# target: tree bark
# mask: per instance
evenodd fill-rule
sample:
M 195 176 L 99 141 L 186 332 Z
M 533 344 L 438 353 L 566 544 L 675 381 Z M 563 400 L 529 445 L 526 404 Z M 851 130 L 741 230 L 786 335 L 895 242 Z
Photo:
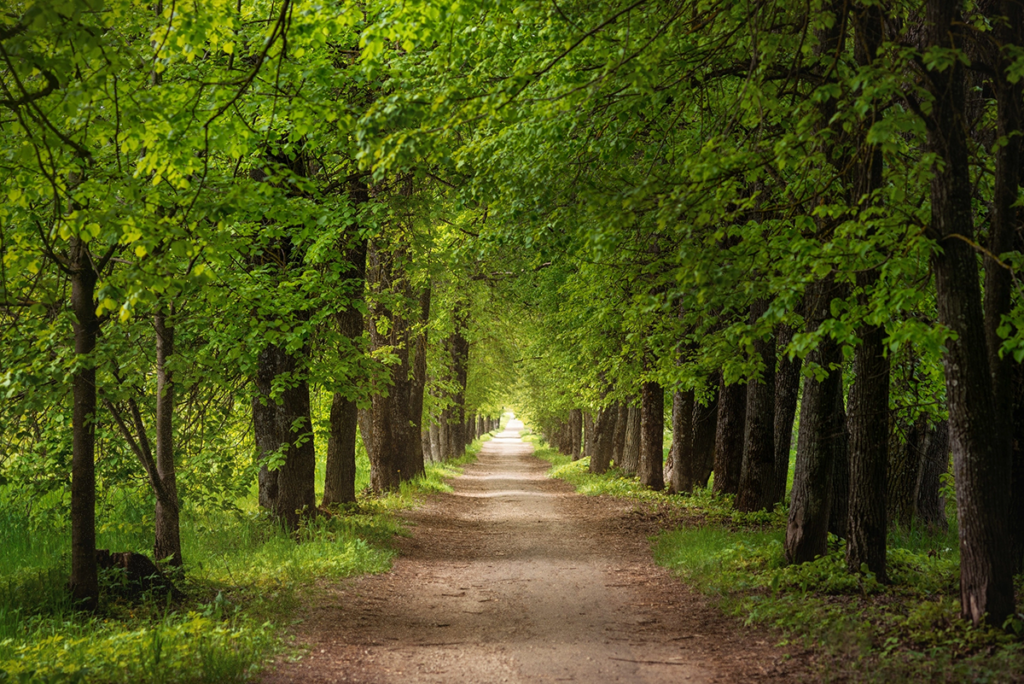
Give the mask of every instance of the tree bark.
M 672 415 L 672 442 L 669 455 L 671 465 L 669 483 L 669 489 L 676 494 L 690 494 L 693 490 L 697 467 L 695 463 L 693 423 L 695 405 L 693 389 L 684 391 L 677 391 L 673 394 Z
M 167 325 L 166 312 L 162 310 L 155 315 L 157 396 L 156 401 L 156 474 L 160 484 L 156 499 L 154 528 L 155 532 L 154 559 L 167 561 L 169 565 L 179 567 L 183 565 L 180 536 L 179 511 L 173 438 L 174 388 L 173 372 L 167 367 L 167 361 L 174 353 L 174 327 Z
M 664 390 L 657 382 L 646 382 L 641 385 L 640 457 L 639 480 L 643 486 L 659 491 L 664 489 L 663 470 Z
M 736 509 L 742 513 L 769 509 L 773 502 L 775 471 L 774 427 L 775 415 L 775 376 L 776 356 L 774 335 L 766 339 L 754 340 L 754 352 L 760 356 L 765 367 L 762 377 L 753 379 L 748 383 L 743 456 L 740 482 L 736 502 Z M 752 325 L 767 313 L 769 301 L 760 299 L 750 306 L 750 321 Z
M 719 405 L 716 429 L 713 493 L 718 494 L 734 494 L 738 492 L 743 459 L 743 445 L 746 405 L 746 384 L 726 385 L 723 378 L 721 382 L 719 394 Z
M 583 413 L 580 409 L 573 409 L 570 411 L 569 426 L 571 434 L 571 460 L 580 460 L 582 447 Z
M 713 468 L 715 455 L 714 451 L 715 447 L 718 407 L 718 383 L 716 379 L 713 383 L 711 394 L 705 405 L 695 404 L 693 412 L 693 445 L 695 470 L 694 479 L 694 486 L 703 488 L 707 486 Z
M 448 445 L 450 458 L 459 458 L 465 455 L 466 440 L 464 419 L 465 409 L 465 394 L 468 377 L 468 366 L 469 344 L 465 337 L 465 330 L 468 323 L 468 314 L 462 306 L 457 306 L 455 313 L 455 330 L 448 340 L 448 345 L 452 363 L 452 372 L 458 388 L 449 409 L 448 428 L 449 426 Z
M 614 446 L 614 435 L 618 414 L 618 407 L 614 404 L 599 411 L 593 428 L 594 440 L 593 452 L 590 458 L 589 471 L 594 474 L 602 474 L 607 471 L 611 463 Z
M 372 460 L 373 448 L 373 415 L 371 409 L 358 409 L 357 414 L 357 420 L 359 435 L 361 436 L 364 448 L 367 454 L 368 459 Z
M 887 480 L 888 444 L 887 418 L 889 407 L 889 363 L 884 344 L 885 332 L 882 327 L 866 325 L 860 328 L 861 344 L 855 349 L 854 370 L 854 382 L 850 393 L 848 422 L 850 437 L 850 477 L 846 559 L 849 570 L 858 573 L 864 565 L 881 582 L 887 582 L 886 558 L 887 526 L 885 493 Z M 877 274 L 860 273 L 858 279 L 872 284 Z
M 775 382 L 775 419 L 774 424 L 775 468 L 772 486 L 772 505 L 784 501 L 787 487 L 793 434 L 793 427 L 798 401 L 802 360 L 798 357 L 790 359 L 784 351 L 792 340 L 794 331 L 788 326 L 783 325 L 778 327 L 776 344 L 779 354 Z
M 961 603 L 963 616 L 977 624 L 983 621 L 999 626 L 1015 609 L 1011 559 L 1006 548 L 1012 470 L 1011 451 L 1006 426 L 999 421 L 1003 408 L 995 406 L 992 368 L 989 362 L 979 280 L 977 258 L 968 241 L 973 239 L 972 194 L 966 133 L 968 126 L 964 113 L 965 84 L 964 65 L 957 59 L 944 70 L 921 71 L 934 99 L 930 115 L 925 116 L 929 149 L 938 159 L 931 183 L 931 235 L 941 249 L 930 259 L 935 276 L 939 321 L 955 335 L 946 341 L 945 372 L 956 485 L 961 558 Z M 950 0 L 928 0 L 925 11 L 924 47 L 961 48 L 965 23 L 959 14 L 959 4 Z
M 409 478 L 425 473 L 425 452 L 421 436 L 422 430 L 424 397 L 427 378 L 427 360 L 428 328 L 431 300 L 431 289 L 429 284 L 419 293 L 419 329 L 415 336 L 415 343 L 413 365 L 413 376 L 410 392 L 410 406 L 411 430 L 410 447 L 405 472 Z
M 834 396 L 834 413 L 831 420 L 834 427 L 832 447 L 833 470 L 832 481 L 831 507 L 829 517 L 829 532 L 844 540 L 848 535 L 850 479 L 849 437 L 844 401 L 844 390 L 842 377 L 840 372 L 839 389 Z
M 914 494 L 915 504 L 915 516 L 918 522 L 931 530 L 938 530 L 945 532 L 948 528 L 945 499 L 941 494 L 941 476 L 949 471 L 950 455 L 949 427 L 947 421 L 943 421 L 930 429 L 926 447 L 923 451 Z
M 259 505 L 268 510 L 275 510 L 279 496 L 278 469 L 270 470 L 267 463 L 271 456 L 279 451 L 286 440 L 286 425 L 282 409 L 277 398 L 272 396 L 272 387 L 274 379 L 281 371 L 284 361 L 285 353 L 279 346 L 270 344 L 260 351 L 257 360 L 257 367 L 254 379 L 256 393 L 252 401 L 254 437 L 258 461 L 262 464 L 258 476 L 258 497 Z
M 284 461 L 277 472 L 278 495 L 274 510 L 277 516 L 284 521 L 289 530 L 297 530 L 301 518 L 316 514 L 315 487 L 315 457 L 314 440 L 311 417 L 309 388 L 306 370 L 301 368 L 295 355 L 284 354 L 282 371 L 291 377 L 291 385 L 282 392 L 283 433 L 287 442 Z M 302 350 L 302 357 L 308 357 L 308 347 Z
M 628 409 L 622 402 L 615 405 L 616 414 L 615 427 L 613 435 L 613 446 L 612 461 L 616 467 L 619 467 L 623 458 L 625 439 L 626 421 L 628 416 Z
M 592 413 L 589 411 L 584 413 L 583 424 L 583 457 L 588 458 L 592 458 L 595 439 L 595 421 Z
M 887 418 L 888 414 L 890 366 L 884 343 L 886 334 L 881 326 L 864 323 L 857 330 L 862 343 L 856 348 L 853 368 L 855 379 L 850 395 L 848 423 L 850 438 L 850 475 L 846 560 L 850 572 L 858 572 L 865 566 L 880 581 L 887 582 L 886 559 L 887 529 L 885 493 L 887 483 L 888 441 Z M 855 59 L 860 66 L 870 66 L 883 39 L 884 19 L 880 6 L 858 7 L 853 12 L 855 27 Z M 873 193 L 882 186 L 882 155 L 880 147 L 865 145 L 862 138 L 860 157 L 855 163 L 854 200 L 874 204 Z M 865 306 L 870 303 L 870 291 L 878 280 L 878 270 L 872 269 L 857 273 L 858 301 Z
M 624 446 L 622 470 L 626 474 L 632 476 L 636 476 L 639 471 L 640 437 L 640 409 L 634 406 L 630 406 L 627 413 L 626 434 L 626 438 Z
M 414 450 L 413 442 L 419 442 L 419 434 L 412 426 L 412 382 L 410 378 L 412 361 L 410 323 L 397 308 L 388 308 L 378 296 L 370 307 L 371 321 L 369 327 L 373 350 L 390 347 L 398 362 L 388 368 L 387 394 L 378 394 L 372 397 L 372 437 L 373 449 L 370 460 L 371 487 L 377 493 L 397 490 L 401 482 L 417 474 L 410 452 Z M 386 293 L 406 300 L 410 299 L 408 280 L 401 263 L 406 255 L 401 248 L 388 250 L 372 241 L 368 248 L 368 283 L 376 294 Z M 385 327 L 377 324 L 382 320 L 388 321 Z
M 356 452 L 356 437 L 359 414 L 358 406 L 349 393 L 333 392 L 330 416 L 330 425 L 325 464 L 325 483 L 322 505 L 326 507 L 355 502 Z M 365 237 L 356 237 L 352 244 L 346 247 L 346 257 L 349 264 L 347 276 L 342 285 L 349 292 L 349 302 L 345 310 L 335 313 L 335 323 L 341 336 L 346 340 L 346 353 L 354 355 L 360 352 L 359 343 L 364 327 L 364 317 L 355 303 L 365 300 L 367 243 Z M 350 192 L 350 198 L 357 206 L 368 200 L 365 183 L 356 183 Z
M 836 406 L 842 400 L 841 349 L 831 337 L 824 337 L 808 357 L 808 361 L 821 367 L 828 374 L 821 382 L 809 376 L 804 381 L 796 463 L 784 550 L 787 563 L 807 562 L 826 553 L 830 514 L 832 503 L 833 470 L 837 440 L 845 428 L 836 421 Z M 816 329 L 830 314 L 830 304 L 835 294 L 832 275 L 807 287 L 805 298 L 809 328 Z
M 95 458 L 96 372 L 92 359 L 83 359 L 77 366 L 73 376 L 71 519 L 72 546 L 70 588 L 76 607 L 92 611 L 98 607 L 99 590 L 95 548 Z M 86 244 L 74 237 L 71 241 L 69 262 L 72 286 L 71 303 L 75 317 L 74 324 L 75 352 L 78 357 L 90 355 L 94 351 L 99 330 L 99 322 L 96 315 L 95 290 L 97 278 Z

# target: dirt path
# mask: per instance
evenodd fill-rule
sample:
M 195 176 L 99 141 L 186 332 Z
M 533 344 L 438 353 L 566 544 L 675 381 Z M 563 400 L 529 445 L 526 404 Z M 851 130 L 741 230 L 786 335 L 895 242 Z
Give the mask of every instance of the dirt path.
M 389 574 L 359 578 L 327 587 L 296 629 L 300 640 L 313 646 L 311 654 L 297 663 L 283 663 L 264 677 L 264 684 L 292 682 L 695 682 L 734 682 L 794 679 L 800 666 L 771 645 L 770 636 L 738 626 L 651 562 L 646 533 L 628 527 L 630 505 L 610 498 L 576 496 L 568 484 L 545 477 L 548 465 L 532 456 L 532 446 L 519 440 L 520 423 L 515 423 L 484 446 L 478 461 L 453 482 L 454 493 L 431 496 L 425 505 L 407 514 L 413 536 L 399 541 L 400 557 Z

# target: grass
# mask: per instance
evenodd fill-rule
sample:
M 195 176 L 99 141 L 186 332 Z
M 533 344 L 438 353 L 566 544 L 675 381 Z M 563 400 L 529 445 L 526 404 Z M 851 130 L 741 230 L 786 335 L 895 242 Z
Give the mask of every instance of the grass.
M 639 512 L 656 517 L 663 530 L 652 539 L 656 562 L 669 568 L 693 588 L 715 598 L 720 608 L 748 625 L 766 625 L 779 631 L 782 644 L 795 643 L 817 652 L 818 676 L 823 680 L 878 682 L 907 681 L 983 682 L 1019 681 L 1024 678 L 1024 620 L 1010 620 L 1005 629 L 977 628 L 959 618 L 959 554 L 955 527 L 944 533 L 925 530 L 894 531 L 889 538 L 888 563 L 890 583 L 883 586 L 872 575 L 850 574 L 845 566 L 845 542 L 831 537 L 828 555 L 802 565 L 785 565 L 782 553 L 787 510 L 781 505 L 771 512 L 744 514 L 732 510 L 732 496 L 713 496 L 709 487 L 687 496 L 669 496 L 646 489 L 614 469 L 600 476 L 590 474 L 588 459 L 573 462 L 532 435 L 537 455 L 553 464 L 549 475 L 571 482 L 582 494 L 624 497 L 634 501 Z M 1017 577 L 1017 594 L 1023 595 L 1022 577 Z
M 388 570 L 393 559 L 392 538 L 405 532 L 395 513 L 413 505 L 424 494 L 451 490 L 445 480 L 459 474 L 459 466 L 474 460 L 486 436 L 469 447 L 463 460 L 428 465 L 425 473 L 386 497 L 362 496 L 358 503 L 308 522 L 296 537 L 284 531 L 249 498 L 230 509 L 184 508 L 181 520 L 187 575 L 177 583 L 187 597 L 175 603 L 157 595 L 129 601 L 104 591 L 99 612 L 89 615 L 74 611 L 67 594 L 69 536 L 61 499 L 26 501 L 10 486 L 0 489 L 0 682 L 239 682 L 252 680 L 266 661 L 287 647 L 283 628 L 302 593 L 310 590 L 316 581 Z M 108 511 L 98 529 L 98 548 L 147 552 L 152 544 L 152 505 L 148 496 L 121 489 L 103 504 Z M 358 462 L 359 482 L 368 483 L 368 462 L 363 451 Z

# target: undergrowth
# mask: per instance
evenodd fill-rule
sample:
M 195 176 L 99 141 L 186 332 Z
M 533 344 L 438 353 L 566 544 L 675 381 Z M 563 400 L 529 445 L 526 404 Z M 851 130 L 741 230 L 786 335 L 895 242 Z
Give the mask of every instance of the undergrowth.
M 655 561 L 673 570 L 692 587 L 717 599 L 719 606 L 748 625 L 761 624 L 780 629 L 783 644 L 795 643 L 818 652 L 821 678 L 877 682 L 906 681 L 981 682 L 1021 681 L 1024 677 L 1024 621 L 1020 616 L 1007 622 L 1004 629 L 976 628 L 959 617 L 959 558 L 956 532 L 904 531 L 890 534 L 888 555 L 889 585 L 878 582 L 872 574 L 848 573 L 845 562 L 845 541 L 830 536 L 829 554 L 805 565 L 785 565 L 782 555 L 787 510 L 781 505 L 771 512 L 744 514 L 732 510 L 733 496 L 712 496 L 710 485 L 685 496 L 671 496 L 643 488 L 636 479 L 613 469 L 601 476 L 589 473 L 589 459 L 572 461 L 530 434 L 537 456 L 552 463 L 550 476 L 566 480 L 584 494 L 623 497 L 634 501 L 636 515 L 656 522 L 661 531 L 653 537 Z M 1017 594 L 1023 594 L 1022 577 L 1017 577 Z
M 19 498 L 16 492 L 0 488 L 0 658 L 0 682 L 238 682 L 251 680 L 269 658 L 287 648 L 283 629 L 299 598 L 320 580 L 387 571 L 393 558 L 392 538 L 406 532 L 395 515 L 425 494 L 451 490 L 445 480 L 459 474 L 459 466 L 474 460 L 485 436 L 469 447 L 465 458 L 441 464 L 428 464 L 426 473 L 386 496 L 374 497 L 365 491 L 357 503 L 321 515 L 305 523 L 297 535 L 286 533 L 249 498 L 228 509 L 184 508 L 181 523 L 186 575 L 177 582 L 185 597 L 176 601 L 154 594 L 131 600 L 117 597 L 105 582 L 99 612 L 89 615 L 74 610 L 67 593 L 69 537 L 65 519 Z M 151 500 L 124 496 L 116 504 L 115 516 L 99 533 L 99 547 L 147 553 L 152 543 Z M 359 464 L 363 483 L 369 466 L 363 454 Z

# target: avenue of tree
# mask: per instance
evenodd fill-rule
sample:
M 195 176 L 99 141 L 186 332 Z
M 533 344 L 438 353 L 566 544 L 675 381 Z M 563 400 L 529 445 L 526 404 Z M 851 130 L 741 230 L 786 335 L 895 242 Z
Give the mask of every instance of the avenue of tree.
M 87 608 L 98 601 L 95 545 L 98 492 L 141 485 L 153 499 L 156 558 L 183 565 L 178 517 L 183 507 L 227 505 L 257 483 L 259 503 L 292 530 L 312 515 L 355 501 L 357 445 L 369 455 L 371 490 L 387 492 L 496 426 L 500 407 L 514 404 L 560 448 L 601 473 L 614 466 L 651 488 L 681 495 L 709 485 L 747 512 L 788 505 L 785 560 L 802 564 L 826 553 L 829 533 L 845 539 L 848 568 L 886 581 L 887 533 L 892 526 L 946 526 L 944 493 L 952 454 L 964 617 L 1001 626 L 1016 611 L 1013 576 L 1024 569 L 1024 305 L 1017 273 L 1024 264 L 1024 218 L 1020 205 L 1024 48 L 1024 0 L 903 0 L 483 2 L 258 0 L 138 3 L 131 0 L 22 1 L 0 12 L 0 484 L 36 498 L 59 491 L 71 526 L 71 592 Z M 323 497 L 316 500 L 317 454 L 325 464 Z

